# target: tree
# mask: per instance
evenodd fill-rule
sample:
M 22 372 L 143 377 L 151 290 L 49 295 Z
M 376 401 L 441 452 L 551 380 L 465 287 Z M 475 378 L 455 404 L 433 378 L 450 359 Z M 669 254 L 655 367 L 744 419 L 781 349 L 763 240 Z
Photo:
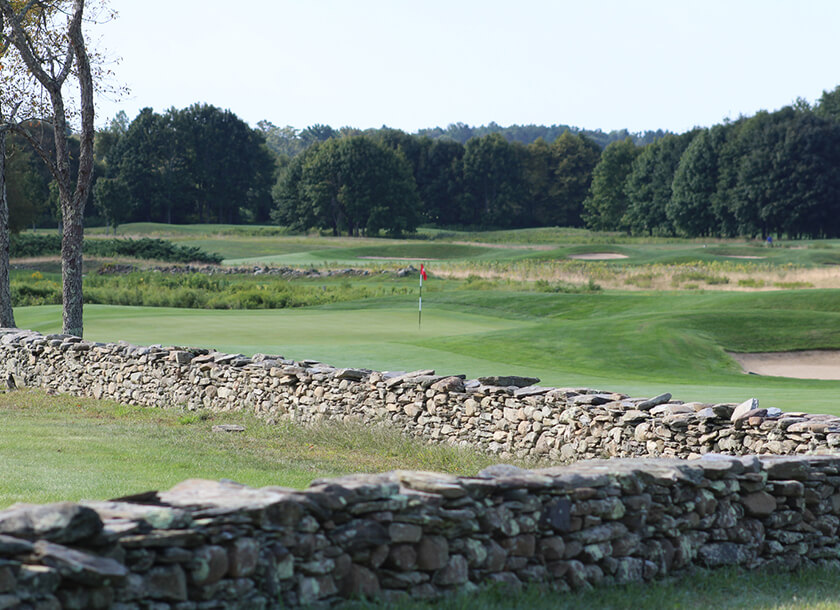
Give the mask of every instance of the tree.
M 199 222 L 236 223 L 242 221 L 267 221 L 272 207 L 271 192 L 277 159 L 266 146 L 264 132 L 254 130 L 230 111 L 203 104 L 196 104 L 182 110 L 172 109 L 161 115 L 145 107 L 130 124 L 115 146 L 108 164 L 118 168 L 116 173 L 109 173 L 107 177 L 119 178 L 128 190 L 132 207 L 138 219 L 170 223 Z
M 415 174 L 425 220 L 439 225 L 455 225 L 466 224 L 467 220 L 462 216 L 463 208 L 463 165 L 464 147 L 459 143 L 452 140 L 440 139 L 432 140 L 423 136 L 421 143 L 423 151 L 421 164 Z
M 13 228 L 11 219 L 7 185 L 9 141 L 9 132 L 14 129 L 20 117 L 35 112 L 40 108 L 37 95 L 33 91 L 32 82 L 19 55 L 11 43 L 11 27 L 4 14 L 0 11 L 0 327 L 14 327 L 15 323 L 11 301 L 9 259 L 10 235 Z M 35 21 L 36 7 L 30 7 L 23 16 L 25 22 L 29 24 Z
M 9 228 L 13 234 L 29 226 L 33 226 L 41 221 L 45 213 L 52 213 L 49 186 L 51 179 L 49 172 L 28 143 L 12 132 L 8 140 L 6 167 L 6 184 L 9 215 Z
M 553 164 L 549 194 L 550 208 L 543 210 L 537 221 L 542 225 L 571 226 L 582 226 L 583 203 L 590 189 L 594 169 L 600 160 L 601 150 L 594 142 L 584 136 L 572 134 L 570 131 L 566 131 L 552 142 L 551 149 Z
M 629 200 L 629 205 L 623 222 L 631 232 L 666 235 L 672 235 L 674 231 L 672 219 L 667 214 L 668 207 L 672 200 L 672 185 L 675 172 L 685 149 L 696 134 L 695 130 L 678 136 L 669 134 L 645 146 L 633 163 L 632 170 L 626 181 L 625 190 Z
M 190 176 L 190 188 L 188 194 L 200 222 L 239 223 L 243 210 L 251 210 L 254 220 L 268 220 L 271 205 L 270 190 L 274 177 L 275 164 L 261 133 L 252 129 L 231 111 L 204 104 L 195 104 L 185 109 L 168 112 L 174 131 L 181 138 L 183 170 Z
M 352 136 L 328 141 L 314 146 L 298 157 L 288 166 L 274 190 L 276 209 L 272 217 L 302 230 L 314 226 L 329 226 L 336 236 L 345 231 L 350 235 L 376 235 L 380 230 L 392 235 L 415 231 L 419 217 L 419 200 L 410 165 L 401 154 L 366 136 Z
M 476 225 L 505 227 L 514 225 L 520 213 L 521 198 L 525 192 L 521 157 L 514 148 L 500 135 L 495 133 L 487 136 L 471 139 L 466 144 L 463 162 L 464 170 L 465 198 L 468 224 Z
M 589 195 L 583 204 L 584 210 L 583 219 L 589 228 L 597 230 L 624 230 L 623 219 L 630 202 L 624 190 L 626 180 L 632 169 L 633 162 L 640 151 L 629 137 L 622 141 L 613 142 L 604 149 L 599 162 L 594 171 Z
M 667 216 L 679 233 L 688 236 L 715 235 L 719 229 L 712 203 L 717 187 L 718 170 L 717 155 L 714 149 L 711 136 L 708 130 L 702 130 L 690 143 L 683 154 L 673 178 L 672 197 L 666 208 Z
M 814 109 L 815 114 L 821 117 L 831 119 L 836 121 L 840 121 L 840 86 L 836 86 L 831 92 L 824 90 L 820 98 L 817 102 Z
M 272 196 L 275 206 L 271 213 L 271 221 L 297 231 L 304 231 L 319 224 L 320 220 L 314 209 L 310 200 L 305 196 L 302 183 L 304 169 L 309 157 L 317 152 L 319 144 L 315 144 L 291 160 L 287 166 L 280 171 L 278 178 L 272 190 Z
M 125 184 L 117 178 L 100 178 L 95 183 L 93 189 L 94 204 L 106 222 L 106 226 L 111 225 L 116 236 L 118 224 L 123 223 L 130 214 L 130 194 Z
M 82 28 L 86 0 L 28 3 L 21 8 L 10 0 L 0 0 L 0 10 L 9 29 L 8 33 L 3 30 L 4 42 L 9 41 L 15 47 L 28 71 L 43 87 L 49 98 L 51 106 L 50 120 L 54 131 L 54 151 L 45 150 L 25 129 L 21 132 L 29 139 L 51 171 L 58 187 L 63 225 L 61 260 L 62 270 L 63 333 L 83 336 L 82 252 L 84 207 L 91 185 L 93 174 L 94 108 L 93 99 L 94 93 L 93 74 Z M 81 128 L 79 136 L 80 142 L 79 166 L 74 181 L 71 175 L 68 142 L 68 108 L 65 102 L 66 85 L 70 76 L 77 85 Z M 35 5 L 43 9 L 38 15 L 37 29 L 54 44 L 39 44 L 40 38 L 25 30 L 26 13 Z M 63 46 L 54 41 L 66 41 Z
M 519 144 L 523 167 L 523 175 L 525 186 L 525 194 L 523 198 L 522 224 L 533 225 L 542 224 L 541 219 L 545 217 L 545 212 L 552 207 L 551 194 L 554 161 L 551 148 L 541 137 L 526 146 Z

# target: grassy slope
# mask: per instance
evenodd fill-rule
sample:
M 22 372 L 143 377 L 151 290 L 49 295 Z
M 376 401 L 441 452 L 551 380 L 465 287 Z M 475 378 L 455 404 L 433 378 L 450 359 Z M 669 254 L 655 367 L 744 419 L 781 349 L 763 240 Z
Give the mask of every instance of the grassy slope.
M 232 479 L 254 486 L 277 485 L 302 488 L 315 478 L 358 472 L 374 472 L 402 468 L 459 472 L 470 475 L 493 462 L 491 458 L 463 449 L 428 446 L 419 441 L 403 438 L 393 431 L 368 427 L 333 425 L 303 429 L 292 425 L 268 426 L 245 413 L 199 414 L 180 411 L 133 407 L 69 396 L 49 397 L 39 391 L 0 392 L 0 462 L 4 467 L 0 486 L 0 509 L 16 501 L 38 502 L 111 498 L 153 489 L 166 489 L 187 478 Z M 222 423 L 243 424 L 245 433 L 212 433 L 211 426 Z
M 840 348 L 840 291 L 752 293 L 627 293 L 561 294 L 456 290 L 431 292 L 425 300 L 423 329 L 418 331 L 415 300 L 406 296 L 291 310 L 219 311 L 91 306 L 86 309 L 87 338 L 104 341 L 126 340 L 142 344 L 157 343 L 215 347 L 224 351 L 278 353 L 298 359 L 312 358 L 340 366 L 361 366 L 383 370 L 437 369 L 441 373 L 537 375 L 548 385 L 591 386 L 643 396 L 669 391 L 682 400 L 739 401 L 755 395 L 769 406 L 824 412 L 840 413 L 836 398 L 840 382 L 770 378 L 744 375 L 724 351 L 765 351 L 812 348 Z M 20 308 L 15 313 L 20 326 L 55 333 L 60 325 L 59 307 Z

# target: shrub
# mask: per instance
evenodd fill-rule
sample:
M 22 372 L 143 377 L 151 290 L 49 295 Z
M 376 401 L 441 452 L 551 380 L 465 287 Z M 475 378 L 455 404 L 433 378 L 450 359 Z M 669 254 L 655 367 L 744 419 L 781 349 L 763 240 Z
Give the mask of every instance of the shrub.
M 181 246 L 162 239 L 143 238 L 138 240 L 130 239 L 85 239 L 83 247 L 84 254 L 103 257 L 112 256 L 122 256 L 135 258 L 187 263 L 192 262 L 219 264 L 223 259 L 219 254 L 205 252 L 199 248 L 190 246 Z M 61 254 L 61 236 L 56 234 L 44 234 L 24 233 L 11 236 L 10 249 L 10 256 L 14 258 L 30 257 Z
M 672 278 L 672 285 L 677 286 L 683 282 L 703 282 L 710 285 L 729 284 L 729 277 L 717 275 L 716 274 L 700 270 L 687 270 L 675 273 Z

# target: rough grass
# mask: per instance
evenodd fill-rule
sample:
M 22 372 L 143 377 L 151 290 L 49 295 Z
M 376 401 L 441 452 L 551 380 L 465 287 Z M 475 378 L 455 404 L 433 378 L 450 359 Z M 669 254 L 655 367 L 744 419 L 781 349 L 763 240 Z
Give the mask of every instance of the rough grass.
M 0 393 L 0 464 L 4 464 L 0 487 L 0 508 L 19 501 L 42 503 L 64 500 L 105 499 L 155 489 L 166 489 L 187 478 L 232 479 L 255 487 L 274 485 L 301 488 L 316 478 L 360 472 L 378 472 L 402 468 L 473 474 L 493 461 L 473 450 L 429 445 L 381 427 L 331 423 L 305 428 L 290 424 L 269 425 L 244 412 L 218 414 L 126 406 L 111 402 L 65 396 L 48 396 L 37 389 Z M 212 433 L 212 426 L 223 422 L 245 425 L 245 433 Z
M 476 594 L 462 595 L 429 603 L 413 602 L 398 604 L 370 603 L 352 603 L 347 608 L 366 609 L 389 607 L 407 609 L 439 608 L 443 610 L 469 610 L 476 608 L 499 610 L 512 608 L 545 609 L 615 610 L 638 609 L 667 610 L 703 608 L 781 610 L 827 610 L 840 608 L 840 573 L 834 568 L 809 568 L 790 573 L 782 573 L 764 570 L 748 571 L 742 569 L 726 568 L 715 570 L 699 569 L 660 581 L 622 586 L 606 587 L 580 592 L 556 592 L 537 586 L 530 586 L 519 592 L 501 587 L 484 590 Z

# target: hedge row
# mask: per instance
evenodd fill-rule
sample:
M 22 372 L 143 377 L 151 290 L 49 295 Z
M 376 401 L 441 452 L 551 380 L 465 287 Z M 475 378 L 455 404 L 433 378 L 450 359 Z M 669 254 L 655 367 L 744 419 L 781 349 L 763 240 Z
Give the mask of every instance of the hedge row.
M 183 263 L 196 262 L 218 264 L 222 262 L 222 257 L 218 254 L 206 252 L 197 247 L 183 246 L 161 239 L 144 238 L 140 239 L 85 239 L 83 250 L 86 255 L 103 257 L 120 256 Z M 14 258 L 56 255 L 61 253 L 61 236 L 56 234 L 39 234 L 25 233 L 11 235 L 10 256 Z

